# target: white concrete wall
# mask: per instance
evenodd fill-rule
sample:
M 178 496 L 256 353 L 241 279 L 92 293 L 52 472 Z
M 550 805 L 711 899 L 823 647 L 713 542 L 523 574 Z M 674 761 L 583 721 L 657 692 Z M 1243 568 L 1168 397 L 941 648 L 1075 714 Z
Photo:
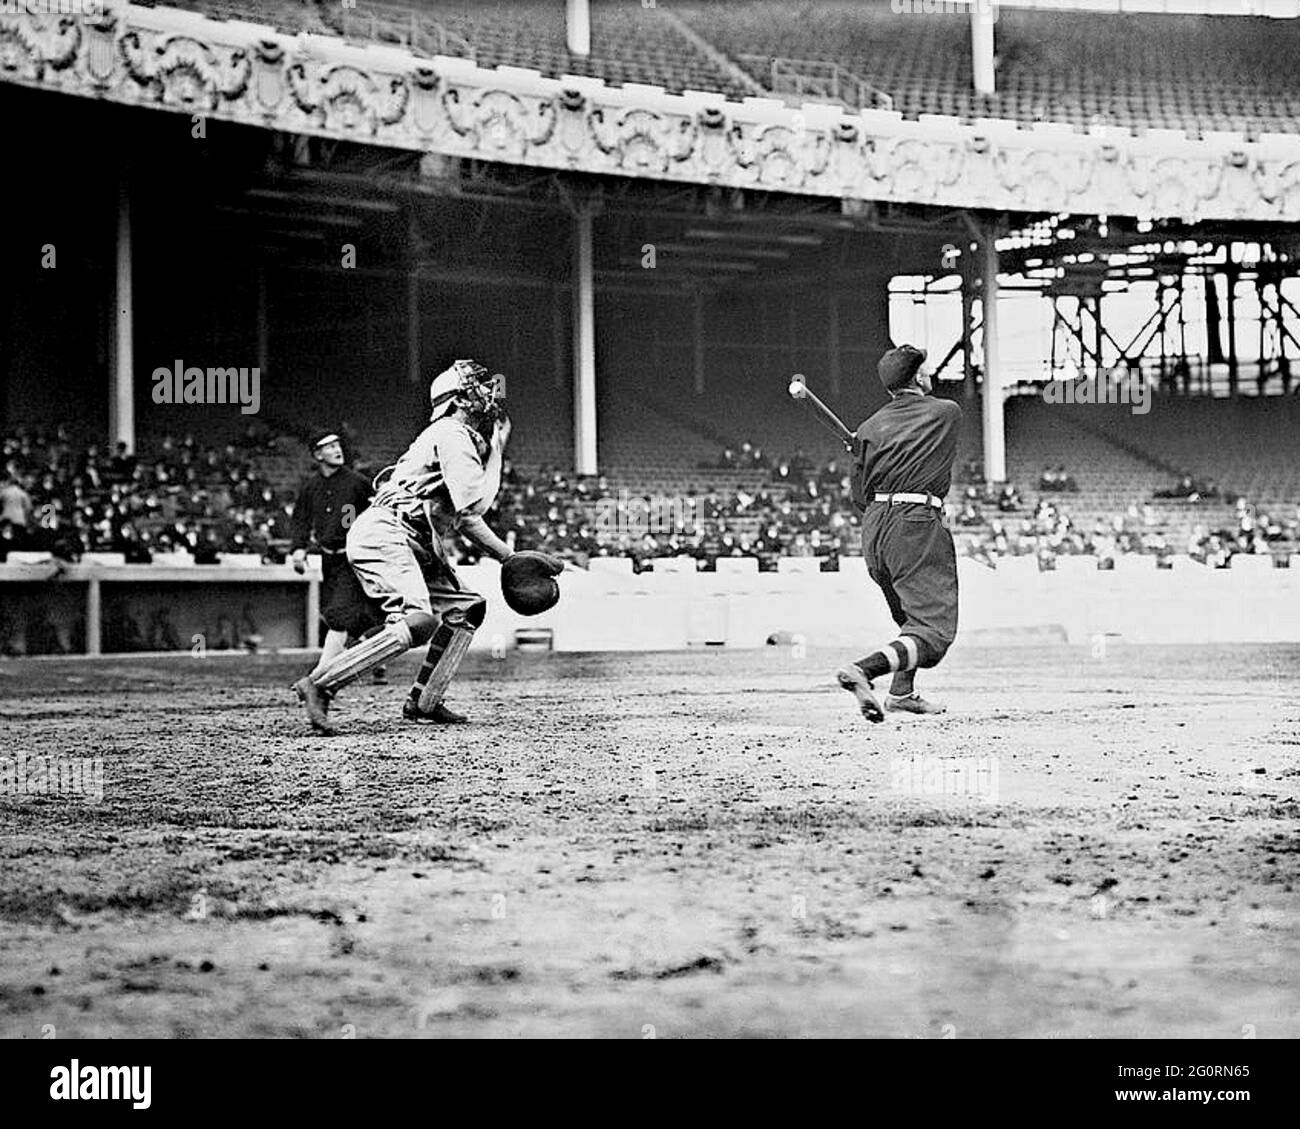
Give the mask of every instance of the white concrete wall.
M 840 573 L 797 571 L 816 562 L 788 561 L 779 573 L 758 573 L 751 562 L 723 562 L 729 571 L 714 573 L 629 573 L 622 562 L 598 562 L 590 572 L 568 571 L 561 577 L 562 600 L 550 613 L 529 619 L 512 614 L 499 599 L 498 565 L 485 564 L 459 570 L 468 585 L 489 596 L 490 612 L 474 646 L 512 645 L 517 628 L 551 628 L 558 651 L 673 649 L 719 641 L 732 648 L 761 646 L 774 631 L 798 632 L 809 645 L 860 646 L 890 639 L 895 632 L 882 597 L 858 559 L 850 559 Z M 1107 633 L 1144 643 L 1300 642 L 1300 556 L 1290 569 L 1272 569 L 1270 559 L 1237 557 L 1231 570 L 1212 570 L 1186 558 L 1176 558 L 1174 570 L 1156 570 L 1154 557 L 1120 558 L 1115 571 L 1099 572 L 1093 558 L 1061 558 L 1056 571 L 1041 573 L 1034 558 L 1012 558 L 995 571 L 969 560 L 960 560 L 960 641 L 989 637 L 1041 641 L 1048 632 L 1080 644 Z
M 488 563 L 459 569 L 465 584 L 489 598 L 489 613 L 474 648 L 513 647 L 518 629 L 550 628 L 556 649 L 569 651 L 672 650 L 717 643 L 732 648 L 760 647 L 776 632 L 798 635 L 810 646 L 861 648 L 885 642 L 896 633 L 882 597 L 859 558 L 849 558 L 838 573 L 820 573 L 813 560 L 783 560 L 777 573 L 759 573 L 753 560 L 722 561 L 718 573 L 695 573 L 691 561 L 662 562 L 655 572 L 634 575 L 627 560 L 597 560 L 589 571 L 568 569 L 561 578 L 562 600 L 550 613 L 529 619 L 509 612 L 500 596 L 498 564 Z M 1209 569 L 1181 556 L 1172 570 L 1157 570 L 1152 557 L 1120 557 L 1113 572 L 1097 572 L 1093 558 L 1061 557 L 1054 572 L 1040 573 L 1033 557 L 1007 559 L 996 572 L 968 559 L 960 559 L 960 622 L 958 642 L 1042 642 L 1055 638 L 1082 645 L 1107 634 L 1135 643 L 1300 642 L 1300 555 L 1288 570 L 1271 568 L 1271 558 L 1236 557 L 1230 570 Z M 170 569 L 164 566 L 96 567 L 82 565 L 53 579 L 16 566 L 0 566 L 1 624 L 48 611 L 67 629 L 88 610 L 87 579 L 99 576 L 105 614 L 123 597 L 144 609 L 165 602 L 186 644 L 194 631 L 206 631 L 220 609 L 235 617 L 247 602 L 268 647 L 301 645 L 304 618 L 312 615 L 306 581 L 287 568 Z

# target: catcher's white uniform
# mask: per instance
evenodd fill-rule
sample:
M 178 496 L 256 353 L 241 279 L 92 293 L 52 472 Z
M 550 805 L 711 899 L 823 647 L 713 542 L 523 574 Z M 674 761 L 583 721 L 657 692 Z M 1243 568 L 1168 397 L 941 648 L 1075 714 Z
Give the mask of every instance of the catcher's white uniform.
M 458 515 L 465 513 L 483 514 L 493 505 L 500 487 L 502 454 L 509 431 L 508 424 L 497 422 L 491 442 L 458 419 L 444 417 L 429 424 L 379 483 L 372 505 L 356 519 L 347 536 L 347 556 L 366 594 L 382 603 L 386 620 L 393 623 L 413 612 L 442 613 L 453 607 L 467 607 L 481 597 L 462 586 L 446 556 L 442 539 L 454 531 Z
M 502 458 L 510 427 L 501 410 L 502 381 L 473 361 L 458 361 L 432 382 L 432 420 L 398 461 L 376 479 L 376 496 L 347 532 L 347 557 L 365 594 L 382 605 L 386 625 L 295 686 L 317 731 L 332 732 L 326 710 L 334 693 L 370 669 L 416 645 L 429 642 L 428 654 L 403 707 L 403 715 L 412 720 L 463 721 L 440 704 L 444 693 L 486 611 L 486 599 L 464 587 L 447 558 L 442 540 L 466 518 L 480 519 L 494 502 L 500 486 Z M 492 428 L 490 440 L 481 434 L 475 424 Z

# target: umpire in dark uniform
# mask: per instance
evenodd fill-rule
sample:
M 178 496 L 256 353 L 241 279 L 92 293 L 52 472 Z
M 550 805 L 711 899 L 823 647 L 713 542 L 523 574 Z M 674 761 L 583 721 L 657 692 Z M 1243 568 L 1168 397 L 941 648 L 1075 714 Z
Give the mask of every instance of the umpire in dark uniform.
M 941 713 L 944 708 L 919 697 L 914 688 L 915 670 L 936 666 L 956 638 L 958 613 L 958 581 L 953 540 L 943 521 L 943 499 L 950 486 L 962 415 L 957 403 L 932 397 L 932 380 L 924 368 L 925 352 L 908 344 L 888 350 L 878 363 L 878 375 L 891 399 L 859 427 L 853 484 L 854 500 L 862 511 L 863 552 L 870 577 L 880 586 L 900 633 L 894 641 L 836 672 L 841 687 L 854 693 L 865 718 L 883 722 L 885 710 L 920 714 Z M 882 706 L 873 689 L 873 679 L 892 672 L 890 691 Z
M 345 550 L 347 532 L 358 515 L 370 505 L 372 490 L 370 480 L 347 466 L 340 435 L 332 431 L 318 434 L 312 442 L 311 453 L 319 470 L 304 483 L 295 502 L 291 523 L 293 568 L 300 574 L 305 571 L 307 548 L 314 542 L 322 558 L 321 616 L 328 630 L 317 669 L 329 663 L 353 640 L 382 622 L 382 615 L 376 614 L 349 565 Z M 375 681 L 383 680 L 381 672 Z

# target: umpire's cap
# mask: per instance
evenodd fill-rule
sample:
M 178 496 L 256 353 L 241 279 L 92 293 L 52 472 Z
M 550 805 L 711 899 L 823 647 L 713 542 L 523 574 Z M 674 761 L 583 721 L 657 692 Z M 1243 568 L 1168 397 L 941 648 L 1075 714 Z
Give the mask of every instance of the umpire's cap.
M 892 392 L 910 383 L 926 359 L 927 352 L 908 344 L 889 349 L 878 362 L 878 376 L 887 391 Z
M 521 551 L 513 554 L 502 564 L 501 579 L 502 592 L 508 606 L 516 613 L 527 616 L 538 615 L 555 606 L 560 596 L 560 589 L 556 580 L 553 559 L 544 554 L 532 551 Z
M 333 442 L 341 442 L 340 436 L 334 430 L 324 430 L 313 433 L 310 444 L 310 450 L 314 452 L 323 446 Z

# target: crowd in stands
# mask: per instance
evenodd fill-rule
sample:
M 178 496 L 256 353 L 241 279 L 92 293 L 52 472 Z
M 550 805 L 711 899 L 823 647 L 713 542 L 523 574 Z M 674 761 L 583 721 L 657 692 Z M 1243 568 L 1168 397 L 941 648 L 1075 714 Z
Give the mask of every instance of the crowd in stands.
M 714 486 L 670 496 L 615 489 L 604 475 L 591 479 L 543 468 L 536 478 L 524 478 L 508 467 L 498 508 L 499 529 L 520 548 L 536 548 L 585 563 L 593 557 L 629 557 L 638 571 L 657 558 L 687 556 L 695 559 L 698 568 L 712 570 L 720 557 L 756 557 L 761 568 L 775 568 L 778 557 L 820 557 L 829 564 L 843 554 L 857 551 L 853 520 L 845 503 L 848 479 L 835 461 L 818 468 L 810 460 L 795 458 L 770 467 L 771 481 L 751 488 L 732 484 L 724 489 Z
M 94 445 L 78 448 L 61 428 L 50 432 L 27 430 L 3 436 L 3 480 L 0 484 L 0 560 L 13 551 L 47 552 L 59 559 L 76 562 L 86 553 L 120 553 L 127 563 L 148 563 L 160 553 L 189 552 L 197 563 L 216 563 L 219 554 L 254 554 L 273 562 L 282 562 L 288 542 L 293 493 L 275 490 L 254 468 L 254 456 L 274 449 L 274 435 L 252 432 L 223 447 L 203 447 L 190 436 L 165 435 L 140 457 Z M 638 569 L 658 557 L 688 555 L 710 569 L 719 556 L 754 556 L 767 569 L 782 555 L 833 558 L 855 550 L 847 476 L 834 461 L 819 468 L 803 453 L 770 463 L 748 442 L 725 465 L 766 468 L 772 483 L 751 489 L 706 489 L 670 499 L 612 487 L 605 476 L 584 478 L 548 468 L 523 476 L 507 462 L 499 503 L 488 519 L 519 548 L 540 548 L 583 563 L 595 556 L 628 556 Z M 448 548 L 463 563 L 477 559 L 475 546 L 460 538 Z
M 1236 498 L 1233 522 L 1217 529 L 1198 522 L 1182 544 L 1172 542 L 1163 529 L 1160 514 L 1146 499 L 1136 499 L 1122 512 L 1089 523 L 1076 521 L 1057 501 L 1040 497 L 1032 511 L 1016 522 L 1001 516 L 1006 511 L 999 505 L 999 517 L 986 519 L 979 508 L 980 502 L 1001 501 L 1001 495 L 973 500 L 974 486 L 968 486 L 962 508 L 957 516 L 958 540 L 964 553 L 994 568 L 999 557 L 1035 555 L 1043 569 L 1053 568 L 1058 557 L 1075 554 L 1094 556 L 1102 569 L 1114 568 L 1115 557 L 1127 554 L 1154 554 L 1158 567 L 1170 567 L 1174 555 L 1181 552 L 1208 566 L 1224 568 L 1235 554 L 1272 554 L 1295 549 L 1300 542 L 1300 506 L 1294 518 L 1284 519 L 1259 511 L 1244 498 Z M 1155 496 L 1194 499 L 1192 495 L 1159 493 Z
M 122 554 L 128 563 L 149 563 L 157 553 L 190 552 L 198 562 L 215 562 L 219 553 L 268 553 L 275 541 L 288 537 L 289 506 L 254 470 L 250 459 L 270 438 L 253 428 L 225 447 L 202 446 L 191 436 L 163 435 L 147 454 L 131 455 L 121 443 L 112 451 L 97 444 L 76 446 L 62 427 L 52 430 L 26 429 L 0 436 L 0 557 L 14 551 L 48 552 L 63 560 L 77 561 L 87 552 Z
M 605 476 L 589 481 L 544 468 L 537 479 L 526 479 L 511 471 L 500 502 L 502 526 L 521 548 L 539 548 L 584 563 L 593 556 L 627 556 L 640 571 L 658 557 L 689 556 L 704 570 L 713 569 L 719 557 L 756 556 L 760 569 L 774 568 L 778 557 L 816 556 L 831 570 L 840 556 L 861 554 L 847 470 L 836 459 L 819 467 L 802 452 L 770 460 L 748 441 L 700 469 L 764 469 L 769 481 L 754 488 L 704 489 L 672 500 L 614 490 Z M 1121 554 L 1150 554 L 1164 567 L 1180 551 L 1210 566 L 1225 567 L 1235 553 L 1268 554 L 1300 544 L 1300 510 L 1289 520 L 1259 512 L 1244 499 L 1236 499 L 1237 513 L 1230 528 L 1196 524 L 1184 543 L 1175 543 L 1164 530 L 1162 516 L 1149 499 L 1136 499 L 1122 512 L 1088 522 L 1077 521 L 1058 500 L 1041 496 L 1030 508 L 1013 484 L 986 484 L 977 461 L 963 466 L 958 496 L 948 501 L 945 511 L 963 552 L 993 567 L 1001 556 L 1033 555 L 1047 569 L 1063 554 L 1095 555 L 1104 570 Z M 1187 477 L 1155 496 L 1193 501 L 1219 496 L 1215 486 Z M 1040 493 L 1076 493 L 1078 486 L 1069 469 L 1060 465 L 1044 469 Z
M 275 450 L 277 436 L 252 428 L 225 447 L 203 446 L 191 436 L 164 435 L 138 456 L 94 444 L 78 447 L 62 429 L 20 431 L 0 437 L 0 560 L 15 550 L 42 552 L 73 562 L 88 552 L 121 554 L 128 563 L 147 563 L 160 553 L 189 552 L 197 563 L 217 563 L 218 554 L 256 554 L 266 561 L 281 562 L 289 542 L 293 492 L 276 490 L 257 470 L 257 456 Z M 823 569 L 836 569 L 838 557 L 861 554 L 846 460 L 817 463 L 802 452 L 772 459 L 747 441 L 701 470 L 701 486 L 667 496 L 611 482 L 607 475 L 582 477 L 549 467 L 525 474 L 507 462 L 498 503 L 488 520 L 517 548 L 539 548 L 585 565 L 593 557 L 628 557 L 638 572 L 663 557 L 691 557 L 699 569 L 711 570 L 722 557 L 754 557 L 766 571 L 781 557 L 819 557 Z M 1125 512 L 1089 522 L 1076 519 L 1053 494 L 1070 493 L 1075 480 L 1065 466 L 1044 468 L 1036 503 L 1027 505 L 1014 485 L 984 483 L 978 461 L 962 465 L 946 511 L 961 552 L 992 566 L 1005 555 L 1035 555 L 1046 569 L 1062 554 L 1092 554 L 1107 568 L 1118 554 L 1147 553 L 1166 563 L 1177 552 L 1222 568 L 1234 554 L 1279 552 L 1297 544 L 1297 520 L 1260 512 L 1240 498 L 1231 528 L 1197 525 L 1185 543 L 1173 544 L 1151 499 L 1134 499 Z M 1192 501 L 1217 495 L 1215 486 L 1187 475 L 1156 496 Z M 476 560 L 475 547 L 462 539 L 447 547 L 462 563 Z M 725 470 L 761 471 L 742 478 Z

